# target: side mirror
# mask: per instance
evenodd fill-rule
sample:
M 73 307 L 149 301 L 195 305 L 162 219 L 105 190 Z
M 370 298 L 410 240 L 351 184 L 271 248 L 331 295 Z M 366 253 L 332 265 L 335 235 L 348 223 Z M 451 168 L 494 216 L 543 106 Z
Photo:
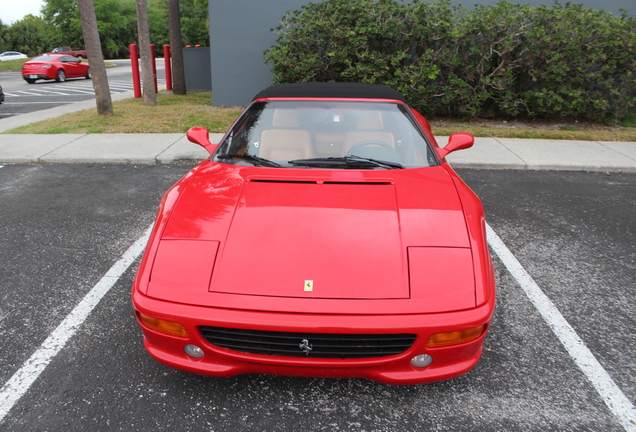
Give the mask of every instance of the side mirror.
M 206 149 L 212 155 L 216 150 L 219 144 L 212 144 L 209 140 L 209 134 L 208 130 L 202 127 L 192 127 L 187 131 L 186 135 L 189 141 L 200 145 Z
M 459 150 L 470 148 L 474 143 L 474 136 L 470 134 L 466 133 L 455 133 L 450 135 L 448 143 L 445 147 L 438 149 L 438 155 L 440 159 L 444 159 L 449 153 Z

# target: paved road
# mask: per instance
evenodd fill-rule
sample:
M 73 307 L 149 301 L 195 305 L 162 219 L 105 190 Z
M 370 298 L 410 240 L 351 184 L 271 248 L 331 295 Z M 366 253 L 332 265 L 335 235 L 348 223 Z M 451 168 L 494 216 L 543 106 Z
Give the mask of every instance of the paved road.
M 144 351 L 129 299 L 134 266 L 124 272 L 66 345 L 0 423 L 0 429 L 13 431 L 162 430 L 397 431 L 499 431 L 503 430 L 616 431 L 625 430 L 499 258 L 494 258 L 498 283 L 498 304 L 482 360 L 472 372 L 452 381 L 423 386 L 395 387 L 357 379 L 311 379 L 252 375 L 226 379 L 213 379 L 174 371 L 155 362 Z M 7 165 L 0 169 L 0 228 L 4 240 L 0 245 L 0 380 L 4 385 L 71 310 L 150 225 L 161 193 L 191 167 L 184 166 L 83 165 Z M 622 174 L 460 170 L 469 185 L 481 195 L 489 217 L 489 223 L 579 335 L 622 394 L 633 404 L 636 399 L 635 309 L 636 245 L 636 174 Z
M 0 82 L 5 93 L 6 99 L 4 104 L 0 105 L 0 119 L 30 112 L 37 111 L 84 100 L 94 98 L 94 91 L 92 81 L 83 78 L 73 79 L 60 83 L 53 81 L 38 81 L 33 84 L 28 84 L 23 80 L 20 72 L 1 72 L 0 77 Z M 113 60 L 115 66 L 107 68 L 111 94 L 115 94 L 129 91 L 133 89 L 132 78 L 132 71 L 129 60 Z M 163 59 L 159 59 L 157 65 L 158 85 L 165 84 L 165 72 Z

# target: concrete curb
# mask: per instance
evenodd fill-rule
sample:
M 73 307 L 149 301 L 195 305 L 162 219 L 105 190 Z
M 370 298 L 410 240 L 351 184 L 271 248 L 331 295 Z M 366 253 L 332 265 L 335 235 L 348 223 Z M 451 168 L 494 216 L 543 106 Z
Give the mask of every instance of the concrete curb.
M 537 170 L 600 171 L 598 172 L 636 172 L 636 143 L 632 142 L 611 143 L 607 142 L 555 140 L 537 140 L 498 138 L 476 138 L 472 148 L 454 153 L 446 158 L 453 167 L 462 168 Z M 442 147 L 447 143 L 447 137 L 438 137 L 438 142 Z

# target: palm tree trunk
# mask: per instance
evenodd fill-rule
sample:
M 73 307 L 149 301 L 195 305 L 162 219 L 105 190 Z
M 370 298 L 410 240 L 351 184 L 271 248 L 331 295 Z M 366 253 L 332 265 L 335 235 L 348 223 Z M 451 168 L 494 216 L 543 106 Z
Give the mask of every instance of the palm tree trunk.
M 90 67 L 90 72 L 95 93 L 97 110 L 99 115 L 107 116 L 114 114 L 113 109 L 108 80 L 101 47 L 93 1 L 94 0 L 78 0 L 78 4 L 84 39 L 86 49 Z
M 168 0 L 168 14 L 169 22 L 170 44 L 172 63 L 173 94 L 181 95 L 186 94 L 185 77 L 182 48 L 182 40 L 180 20 L 179 0 Z
M 144 105 L 156 105 L 156 93 L 154 83 L 154 77 L 152 63 L 153 60 L 151 52 L 147 9 L 146 0 L 136 0 L 136 5 L 138 29 L 138 38 L 141 61 L 142 78 L 143 88 L 143 101 Z

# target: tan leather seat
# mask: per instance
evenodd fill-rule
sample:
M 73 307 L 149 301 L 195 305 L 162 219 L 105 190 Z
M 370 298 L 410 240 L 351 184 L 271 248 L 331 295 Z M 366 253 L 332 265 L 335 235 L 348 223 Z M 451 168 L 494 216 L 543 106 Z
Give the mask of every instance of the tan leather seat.
M 342 150 L 342 155 L 346 155 L 356 144 L 367 141 L 377 141 L 385 143 L 394 148 L 395 146 L 394 137 L 392 133 L 383 131 L 384 125 L 381 111 L 361 111 L 358 115 L 356 122 L 357 131 L 351 131 L 346 134 Z
M 293 109 L 275 109 L 272 124 L 275 129 L 270 129 L 262 132 L 259 147 L 259 156 L 274 161 L 287 161 L 295 159 L 311 158 L 313 154 L 311 143 L 311 136 L 308 130 L 298 129 L 300 123 L 297 111 Z
M 319 132 L 314 134 L 314 143 L 318 157 L 336 157 L 341 156 L 344 141 L 345 137 L 345 133 L 339 133 Z

